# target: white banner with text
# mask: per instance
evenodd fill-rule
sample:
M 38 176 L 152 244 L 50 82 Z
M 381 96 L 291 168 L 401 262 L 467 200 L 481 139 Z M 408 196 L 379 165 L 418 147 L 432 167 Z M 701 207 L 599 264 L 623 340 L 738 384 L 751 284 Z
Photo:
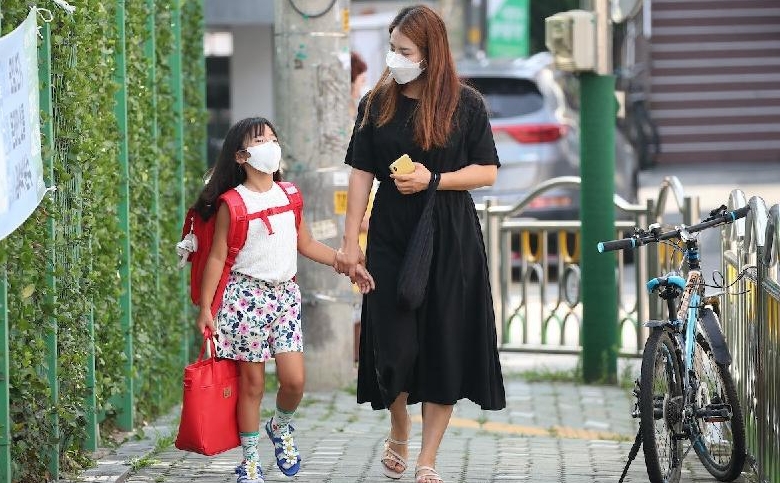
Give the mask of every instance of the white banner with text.
M 17 28 L 6 36 L 0 37 L 0 240 L 6 237 L 21 225 L 34 211 L 43 198 L 46 191 L 43 174 L 40 125 L 36 11 L 32 9 L 27 19 Z

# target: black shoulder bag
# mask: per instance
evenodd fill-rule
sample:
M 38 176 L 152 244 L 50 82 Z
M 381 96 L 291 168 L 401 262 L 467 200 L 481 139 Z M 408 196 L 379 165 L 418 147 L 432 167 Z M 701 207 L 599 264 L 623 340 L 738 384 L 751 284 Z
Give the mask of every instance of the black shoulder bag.
M 424 298 L 429 277 L 433 251 L 433 210 L 435 202 L 435 193 L 440 180 L 440 173 L 432 173 L 430 182 L 426 192 L 427 200 L 419 220 L 411 237 L 400 269 L 397 290 L 398 303 L 401 308 L 407 310 L 415 310 L 420 306 Z

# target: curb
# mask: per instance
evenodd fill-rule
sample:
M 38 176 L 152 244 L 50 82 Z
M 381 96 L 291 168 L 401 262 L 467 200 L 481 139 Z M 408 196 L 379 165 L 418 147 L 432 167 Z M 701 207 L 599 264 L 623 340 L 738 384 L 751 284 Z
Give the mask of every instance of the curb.
M 178 431 L 178 420 L 180 416 L 181 406 L 177 405 L 167 414 L 159 418 L 152 424 L 145 426 L 141 429 L 143 436 L 137 440 L 132 440 L 133 436 L 96 462 L 96 466 L 81 472 L 75 480 L 71 479 L 60 478 L 58 483 L 85 483 L 89 482 L 112 483 L 123 483 L 132 471 L 134 462 L 150 456 L 155 452 L 158 441 L 171 436 Z

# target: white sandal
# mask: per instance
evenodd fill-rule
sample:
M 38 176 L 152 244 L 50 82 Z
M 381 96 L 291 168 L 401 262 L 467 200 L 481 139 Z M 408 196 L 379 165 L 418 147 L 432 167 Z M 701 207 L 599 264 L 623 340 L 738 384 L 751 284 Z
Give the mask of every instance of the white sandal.
M 400 479 L 407 468 L 407 461 L 389 446 L 391 444 L 400 445 L 404 445 L 408 444 L 408 441 L 399 441 L 388 436 L 385 440 L 385 445 L 383 455 L 380 461 L 381 461 L 383 473 L 386 477 L 393 479 Z M 402 467 L 400 471 L 396 471 L 394 468 L 398 466 Z
M 444 481 L 435 469 L 431 467 L 427 466 L 417 466 L 415 469 L 415 479 L 416 483 L 444 483 Z

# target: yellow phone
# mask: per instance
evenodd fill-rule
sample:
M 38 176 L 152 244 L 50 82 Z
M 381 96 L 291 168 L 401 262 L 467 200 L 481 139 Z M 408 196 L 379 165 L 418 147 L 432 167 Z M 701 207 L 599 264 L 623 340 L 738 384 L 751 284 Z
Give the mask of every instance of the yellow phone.
M 415 167 L 411 159 L 407 154 L 404 154 L 392 163 L 390 165 L 391 172 L 395 174 L 408 174 L 414 172 Z

